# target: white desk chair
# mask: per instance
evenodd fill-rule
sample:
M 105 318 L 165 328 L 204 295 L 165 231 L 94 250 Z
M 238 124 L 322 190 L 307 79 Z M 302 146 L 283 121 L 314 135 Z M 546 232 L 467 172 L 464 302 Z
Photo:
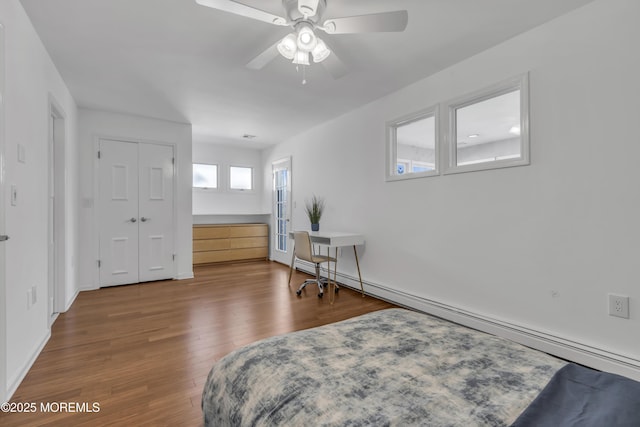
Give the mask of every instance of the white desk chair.
M 324 288 L 323 284 L 327 283 L 329 279 L 320 277 L 320 264 L 326 262 L 336 262 L 336 259 L 327 255 L 316 255 L 313 250 L 309 233 L 305 231 L 296 231 L 294 234 L 294 240 L 295 244 L 294 249 L 294 257 L 315 264 L 316 278 L 305 280 L 300 286 L 296 292 L 296 295 L 300 296 L 303 289 L 309 284 L 317 284 L 319 291 L 318 297 L 323 297 Z M 338 292 L 337 282 L 335 291 Z M 291 275 L 288 279 L 290 284 Z

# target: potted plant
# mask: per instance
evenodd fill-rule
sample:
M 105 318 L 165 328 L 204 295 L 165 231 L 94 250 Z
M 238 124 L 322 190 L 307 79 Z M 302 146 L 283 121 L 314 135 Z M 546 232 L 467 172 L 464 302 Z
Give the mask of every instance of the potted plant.
M 322 215 L 324 209 L 325 203 L 323 198 L 319 198 L 314 195 L 310 201 L 306 200 L 305 203 L 305 210 L 309 218 L 311 225 L 311 231 L 319 231 L 319 222 Z

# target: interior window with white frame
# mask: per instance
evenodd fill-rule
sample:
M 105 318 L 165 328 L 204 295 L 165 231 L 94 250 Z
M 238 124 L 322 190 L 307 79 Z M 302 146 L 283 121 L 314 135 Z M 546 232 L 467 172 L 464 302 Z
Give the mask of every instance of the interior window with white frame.
M 525 74 L 448 103 L 448 128 L 445 173 L 456 173 L 525 165 L 529 164 L 529 148 L 528 125 L 529 121 L 528 100 L 528 75 Z
M 387 123 L 387 164 L 386 179 L 390 181 L 438 175 L 437 114 L 437 106 L 399 118 Z
M 231 190 L 244 191 L 249 191 L 253 190 L 253 167 L 237 166 L 229 166 L 229 187 Z
M 193 189 L 218 189 L 218 165 L 216 164 L 193 163 Z

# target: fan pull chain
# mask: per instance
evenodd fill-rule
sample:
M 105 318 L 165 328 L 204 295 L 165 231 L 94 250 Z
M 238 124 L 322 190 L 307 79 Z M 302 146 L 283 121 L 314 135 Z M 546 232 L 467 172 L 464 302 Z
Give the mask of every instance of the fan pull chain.
M 306 66 L 304 65 L 302 65 L 302 73 L 303 75 L 301 84 L 306 85 L 307 81 L 306 80 Z M 296 63 L 296 72 L 300 72 L 300 65 L 297 65 Z

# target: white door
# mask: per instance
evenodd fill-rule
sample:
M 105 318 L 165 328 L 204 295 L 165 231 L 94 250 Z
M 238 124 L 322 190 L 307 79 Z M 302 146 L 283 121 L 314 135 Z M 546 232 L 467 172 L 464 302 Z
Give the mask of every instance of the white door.
M 100 140 L 99 181 L 99 217 L 100 287 L 174 278 L 174 182 L 173 147 L 164 145 L 110 140 Z
M 141 143 L 139 147 L 139 264 L 140 282 L 171 278 L 173 274 L 174 249 L 173 192 L 174 167 L 173 162 L 173 147 L 153 144 Z
M 271 259 L 278 262 L 289 265 L 291 261 L 292 249 L 288 236 L 290 230 L 291 208 L 291 189 L 292 185 L 291 164 L 291 158 L 286 158 L 273 163 L 272 166 L 273 188 L 273 217 L 274 219 L 272 228 L 273 232 L 273 239 Z
M 106 286 L 135 283 L 139 282 L 138 261 L 138 143 L 109 140 L 101 140 L 99 144 L 100 157 L 99 162 L 99 191 L 98 205 L 100 286 Z
M 56 116 L 52 113 L 49 119 L 49 150 L 48 154 L 49 168 L 48 208 L 48 301 L 48 312 L 50 316 L 50 324 L 54 315 L 54 304 L 56 296 L 56 231 L 55 222 L 56 224 L 55 209 L 55 178 L 56 174 L 55 155 L 55 136 Z

